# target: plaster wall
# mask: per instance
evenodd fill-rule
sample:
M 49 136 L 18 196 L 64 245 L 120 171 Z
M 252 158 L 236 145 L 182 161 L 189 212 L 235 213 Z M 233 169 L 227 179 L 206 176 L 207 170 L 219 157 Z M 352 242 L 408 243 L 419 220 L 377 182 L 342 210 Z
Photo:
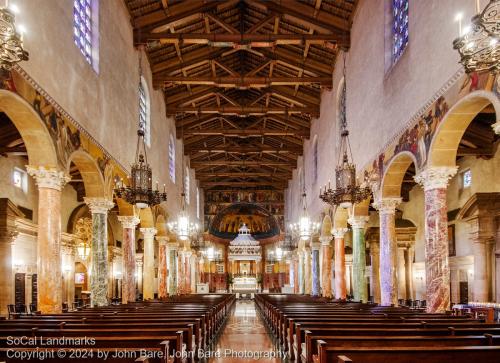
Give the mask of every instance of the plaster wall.
M 133 37 L 129 14 L 123 1 L 117 0 L 97 1 L 99 5 L 98 62 L 98 71 L 88 64 L 73 41 L 73 1 L 65 0 L 15 0 L 20 10 L 18 17 L 28 30 L 25 36 L 25 48 L 30 52 L 30 60 L 19 64 L 35 81 L 80 124 L 115 158 L 124 166 L 129 169 L 135 155 L 136 133 L 138 122 L 138 109 L 139 59 L 142 59 L 142 72 L 147 84 L 150 98 L 151 122 L 151 145 L 148 149 L 148 159 L 154 171 L 153 180 L 158 180 L 161 187 L 165 182 L 169 198 L 164 206 L 172 217 L 180 208 L 181 179 L 182 171 L 181 160 L 182 146 L 179 140 L 176 144 L 176 184 L 171 181 L 168 174 L 168 139 L 170 134 L 175 135 L 175 125 L 173 119 L 166 117 L 162 91 L 152 89 L 151 71 L 146 55 L 133 47 Z M 191 195 L 195 195 L 195 179 L 193 174 L 191 178 Z M 194 203 L 190 203 L 189 208 L 190 214 L 195 217 Z

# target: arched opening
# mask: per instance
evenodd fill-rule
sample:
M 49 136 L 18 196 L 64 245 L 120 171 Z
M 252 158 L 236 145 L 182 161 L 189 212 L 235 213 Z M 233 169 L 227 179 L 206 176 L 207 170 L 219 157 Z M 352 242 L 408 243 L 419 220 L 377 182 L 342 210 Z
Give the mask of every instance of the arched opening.
M 73 152 L 70 156 L 67 163 L 67 173 L 73 177 L 72 173 L 76 172 L 75 168 L 72 168 L 72 165 L 76 166 L 77 171 L 81 179 L 75 179 L 72 177 L 73 182 L 82 182 L 84 186 L 85 197 L 94 198 L 102 198 L 105 196 L 104 179 L 95 160 L 87 152 L 80 150 Z

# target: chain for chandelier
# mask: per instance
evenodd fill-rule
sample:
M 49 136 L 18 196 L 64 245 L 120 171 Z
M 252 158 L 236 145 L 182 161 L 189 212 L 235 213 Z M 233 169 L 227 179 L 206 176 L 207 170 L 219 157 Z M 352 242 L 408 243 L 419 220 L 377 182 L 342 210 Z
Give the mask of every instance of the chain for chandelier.
M 121 198 L 130 204 L 135 205 L 141 209 L 160 204 L 162 202 L 167 200 L 166 187 L 164 183 L 163 188 L 163 192 L 159 192 L 158 187 L 158 181 L 156 184 L 156 190 L 153 190 L 152 183 L 152 170 L 147 159 L 147 150 L 145 140 L 145 121 L 139 114 L 139 123 L 137 133 L 137 143 L 134 163 L 131 168 L 131 177 L 129 177 L 129 185 L 125 185 L 122 180 L 116 183 L 114 191 L 117 197 Z M 141 82 L 142 73 L 141 60 L 141 49 L 139 49 L 139 82 Z M 139 108 L 141 101 L 139 99 Z

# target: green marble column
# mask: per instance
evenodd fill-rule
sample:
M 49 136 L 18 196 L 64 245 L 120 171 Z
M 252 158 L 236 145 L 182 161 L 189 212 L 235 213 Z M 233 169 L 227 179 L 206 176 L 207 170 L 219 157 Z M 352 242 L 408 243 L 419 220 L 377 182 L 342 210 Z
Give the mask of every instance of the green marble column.
M 113 207 L 113 202 L 103 198 L 85 198 L 85 202 L 89 207 L 92 214 L 92 235 L 91 258 L 91 273 L 90 280 L 91 302 L 91 306 L 104 306 L 108 305 L 108 300 L 107 296 L 108 290 L 108 247 L 107 224 L 107 211 Z
M 177 243 L 168 243 L 168 292 L 169 296 L 177 295 L 177 260 L 178 262 L 177 250 L 178 246 Z
M 368 217 L 360 216 L 354 216 L 349 219 L 349 223 L 351 224 L 353 233 L 353 288 L 354 300 L 359 301 L 367 302 L 368 298 L 367 288 L 365 274 L 366 265 L 365 240 L 364 236 L 365 232 L 365 227 Z

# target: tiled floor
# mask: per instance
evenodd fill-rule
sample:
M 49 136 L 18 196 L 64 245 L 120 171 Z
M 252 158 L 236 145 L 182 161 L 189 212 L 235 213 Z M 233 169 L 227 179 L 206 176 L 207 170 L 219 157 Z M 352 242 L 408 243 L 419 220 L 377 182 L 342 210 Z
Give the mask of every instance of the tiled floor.
M 277 351 L 265 327 L 263 322 L 257 312 L 253 301 L 243 301 L 236 302 L 236 306 L 228 320 L 219 340 L 214 349 L 212 357 L 209 361 L 210 363 L 252 362 L 271 363 L 282 362 L 281 356 L 282 352 Z

